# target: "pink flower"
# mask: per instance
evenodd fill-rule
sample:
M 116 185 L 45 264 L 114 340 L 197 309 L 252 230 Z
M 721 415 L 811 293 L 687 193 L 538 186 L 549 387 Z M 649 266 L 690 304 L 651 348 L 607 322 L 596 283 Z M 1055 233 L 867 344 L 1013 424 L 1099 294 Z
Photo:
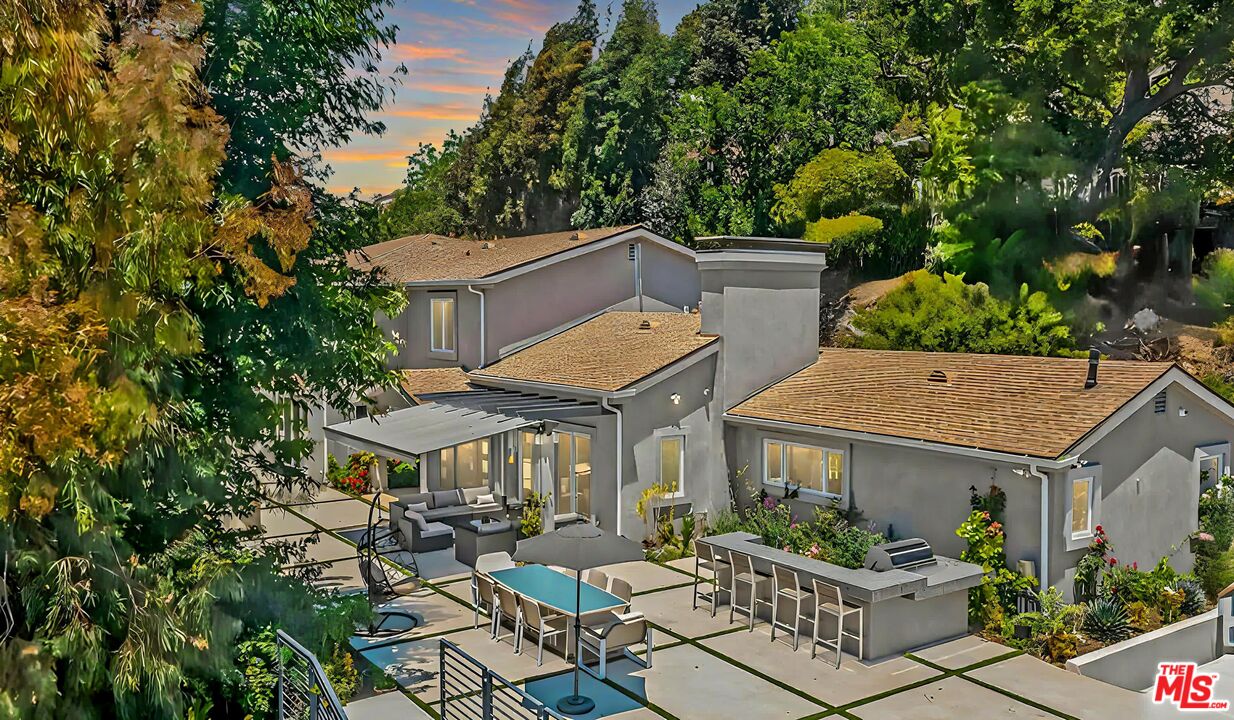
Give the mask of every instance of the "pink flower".
M 1200 532 L 1195 536 L 1198 540 L 1206 542 L 1214 542 L 1214 537 L 1210 533 L 1204 532 Z
M 770 496 L 764 498 L 763 504 L 766 509 L 774 509 L 776 505 L 776 500 Z
M 795 522 L 790 524 L 790 529 L 795 529 L 799 526 Z
M 789 545 L 785 545 L 783 549 L 784 549 L 785 552 L 792 552 L 791 548 Z
M 1131 566 L 1133 570 L 1138 570 L 1138 562 L 1134 561 L 1133 562 Z

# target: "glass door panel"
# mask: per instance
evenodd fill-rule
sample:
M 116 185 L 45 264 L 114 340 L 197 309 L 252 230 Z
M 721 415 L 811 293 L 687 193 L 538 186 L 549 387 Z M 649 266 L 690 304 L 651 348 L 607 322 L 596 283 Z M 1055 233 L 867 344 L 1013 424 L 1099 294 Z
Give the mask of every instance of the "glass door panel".
M 574 459 L 576 506 L 575 512 L 580 515 L 589 517 L 591 513 L 590 504 L 590 494 L 591 466 L 590 456 L 591 452 L 589 435 L 575 434 Z
M 556 433 L 556 441 L 555 470 L 557 478 L 555 490 L 555 514 L 564 515 L 574 513 L 574 508 L 572 485 L 572 473 L 573 469 L 572 456 L 572 439 L 570 433 Z

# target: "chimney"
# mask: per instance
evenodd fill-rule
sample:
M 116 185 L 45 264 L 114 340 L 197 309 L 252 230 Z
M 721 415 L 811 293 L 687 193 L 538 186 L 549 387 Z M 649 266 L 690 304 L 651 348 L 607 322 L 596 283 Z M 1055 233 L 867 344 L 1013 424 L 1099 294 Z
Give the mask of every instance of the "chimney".
M 1090 389 L 1098 385 L 1098 373 L 1100 358 L 1100 352 L 1095 348 L 1091 348 L 1089 354 L 1087 377 L 1084 386 L 1085 389 Z
M 722 237 L 698 239 L 702 248 L 696 254 L 701 286 L 701 333 L 721 336 L 721 356 L 717 366 L 717 394 L 726 411 L 762 388 L 815 362 L 818 356 L 819 330 L 820 273 L 826 266 L 827 245 L 797 240 Z

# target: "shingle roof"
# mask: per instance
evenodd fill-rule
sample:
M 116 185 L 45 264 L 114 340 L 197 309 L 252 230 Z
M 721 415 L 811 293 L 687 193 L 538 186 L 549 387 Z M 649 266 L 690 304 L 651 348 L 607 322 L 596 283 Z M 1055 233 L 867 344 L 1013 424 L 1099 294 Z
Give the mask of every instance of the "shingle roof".
M 477 240 L 428 234 L 404 237 L 363 248 L 367 259 L 354 252 L 349 259 L 351 266 L 364 269 L 380 266 L 389 281 L 400 283 L 426 281 L 482 279 L 519 266 L 614 236 L 638 226 L 619 226 L 582 230 L 574 230 L 488 240 Z
M 468 376 L 465 370 L 455 367 L 441 368 L 413 369 L 400 370 L 400 386 L 417 404 L 421 402 L 419 395 L 442 392 L 461 392 L 475 389 L 469 382 Z
M 557 384 L 610 392 L 622 389 L 716 341 L 718 336 L 699 334 L 700 318 L 697 314 L 664 312 L 615 312 L 605 313 L 511 355 L 483 369 L 471 372 L 473 377 L 502 379 Z
M 730 415 L 905 438 L 1056 460 L 1098 425 L 1173 367 L 1173 363 L 1102 360 L 1099 367 L 1098 386 L 1084 390 L 1088 359 L 887 351 L 825 348 L 816 363 L 744 401 L 729 411 Z

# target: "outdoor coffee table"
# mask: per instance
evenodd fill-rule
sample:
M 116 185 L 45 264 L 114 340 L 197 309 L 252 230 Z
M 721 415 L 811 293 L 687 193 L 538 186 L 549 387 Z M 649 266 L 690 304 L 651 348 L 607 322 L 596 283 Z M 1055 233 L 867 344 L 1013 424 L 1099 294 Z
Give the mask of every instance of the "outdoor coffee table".
M 490 576 L 497 582 L 517 594 L 532 598 L 548 608 L 572 618 L 578 613 L 585 624 L 588 617 L 624 610 L 628 604 L 615 595 L 583 582 L 580 589 L 576 588 L 576 578 L 542 565 L 526 565 L 491 572 Z M 567 642 L 573 644 L 573 625 L 571 621 Z M 579 598 L 576 607 L 576 590 Z

